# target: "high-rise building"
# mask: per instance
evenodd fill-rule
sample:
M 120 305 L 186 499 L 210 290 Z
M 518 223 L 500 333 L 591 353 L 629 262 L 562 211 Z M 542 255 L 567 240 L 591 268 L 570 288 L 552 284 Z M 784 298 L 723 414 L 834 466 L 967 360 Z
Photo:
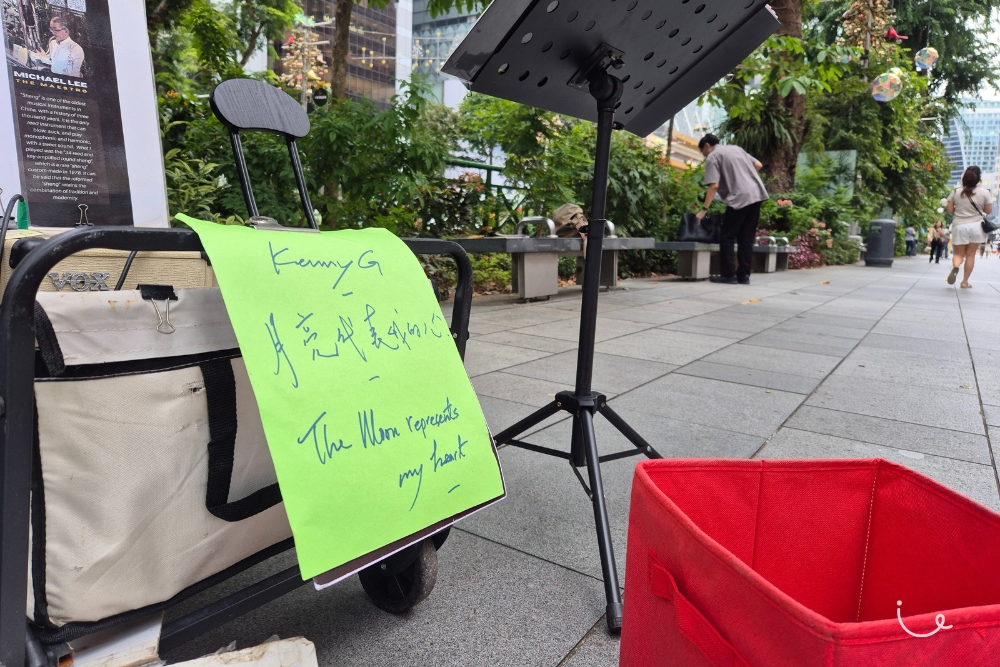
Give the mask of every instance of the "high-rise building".
M 452 9 L 447 13 L 433 18 L 428 10 L 428 0 L 413 0 L 412 19 L 412 64 L 413 72 L 421 75 L 430 86 L 436 99 L 450 106 L 456 106 L 464 96 L 465 90 L 463 84 L 456 78 L 441 74 L 440 69 L 451 53 L 468 33 L 478 18 L 478 13 L 465 13 Z
M 981 167 L 984 186 L 997 194 L 1000 170 L 1000 101 L 962 99 L 964 105 L 958 116 L 949 119 L 949 135 L 943 138 L 944 143 L 949 159 L 953 162 L 951 185 L 956 185 L 965 169 L 973 165 Z
M 947 135 L 942 138 L 946 154 L 951 164 L 949 185 L 953 187 L 957 184 L 965 168 L 965 159 L 963 155 L 962 145 L 963 143 L 962 139 L 963 131 L 960 127 L 959 120 L 955 117 L 950 117 L 948 127 L 949 131 Z
M 351 18 L 346 89 L 349 96 L 355 99 L 368 98 L 383 108 L 388 106 L 398 87 L 397 82 L 400 66 L 408 73 L 409 66 L 408 57 L 397 62 L 397 54 L 402 47 L 409 56 L 409 21 L 411 13 L 412 0 L 403 0 L 399 2 L 389 2 L 384 9 L 369 7 L 365 1 L 354 5 Z M 318 22 L 334 17 L 336 0 L 302 0 L 303 12 Z M 333 41 L 333 27 L 317 27 L 314 31 Z M 331 45 L 322 45 L 323 53 L 329 58 L 331 51 Z

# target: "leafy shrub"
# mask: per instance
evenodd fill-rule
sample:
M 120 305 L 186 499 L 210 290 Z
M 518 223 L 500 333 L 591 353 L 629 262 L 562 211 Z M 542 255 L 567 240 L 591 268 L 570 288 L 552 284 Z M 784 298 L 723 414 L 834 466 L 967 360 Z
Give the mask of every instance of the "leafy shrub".
M 475 289 L 482 292 L 505 293 L 510 291 L 511 287 L 510 280 L 511 264 L 509 255 L 504 253 L 471 254 L 473 269 L 473 280 Z
M 577 261 L 577 257 L 560 257 L 558 260 L 558 275 L 560 279 L 569 280 L 576 277 Z

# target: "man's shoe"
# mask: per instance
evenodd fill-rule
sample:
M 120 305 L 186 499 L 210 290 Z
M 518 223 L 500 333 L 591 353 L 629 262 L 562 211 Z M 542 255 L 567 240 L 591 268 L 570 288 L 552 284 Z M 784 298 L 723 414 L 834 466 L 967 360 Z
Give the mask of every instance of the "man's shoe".
M 750 284 L 750 280 L 749 276 L 744 278 L 738 278 L 737 281 L 740 284 L 744 285 L 748 285 Z
M 709 281 L 714 283 L 733 284 L 737 284 L 737 278 L 734 276 L 727 277 L 721 276 L 710 276 Z

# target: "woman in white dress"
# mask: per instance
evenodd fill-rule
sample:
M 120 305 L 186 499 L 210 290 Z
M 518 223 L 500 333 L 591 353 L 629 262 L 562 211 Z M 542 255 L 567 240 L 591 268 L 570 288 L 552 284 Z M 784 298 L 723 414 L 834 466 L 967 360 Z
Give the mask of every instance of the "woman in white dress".
M 969 279 L 974 267 L 976 253 L 980 245 L 988 240 L 981 226 L 983 215 L 992 212 L 992 196 L 989 190 L 979 186 L 981 179 L 980 167 L 970 165 L 963 174 L 961 186 L 954 189 L 947 198 L 946 211 L 954 214 L 951 230 L 951 240 L 953 248 L 953 268 L 947 279 L 948 284 L 954 284 L 963 261 L 965 262 L 963 279 L 960 288 L 970 288 Z

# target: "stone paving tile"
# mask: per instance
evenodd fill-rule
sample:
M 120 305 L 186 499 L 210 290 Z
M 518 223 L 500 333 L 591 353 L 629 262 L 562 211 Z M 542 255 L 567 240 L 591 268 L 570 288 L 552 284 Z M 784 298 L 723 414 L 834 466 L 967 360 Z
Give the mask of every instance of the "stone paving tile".
M 878 446 L 837 437 L 782 427 L 754 458 L 768 459 L 817 458 L 884 458 L 913 469 L 995 510 L 1000 510 L 1000 499 L 993 470 L 990 466 L 942 458 L 910 451 Z
M 683 321 L 665 325 L 664 329 L 685 331 L 694 329 L 705 330 L 717 329 L 721 332 L 741 332 L 745 334 L 754 334 L 777 325 L 782 322 L 780 318 L 741 313 L 729 308 L 725 310 L 699 316 L 692 317 Z
M 552 309 L 533 308 L 529 306 L 518 306 L 507 309 L 492 311 L 483 315 L 474 314 L 470 321 L 485 322 L 497 322 L 505 325 L 507 329 L 513 329 L 531 325 L 577 318 L 573 313 Z
M 596 351 L 615 355 L 664 363 L 682 365 L 736 342 L 734 338 L 687 333 L 654 328 L 596 345 Z
M 575 341 L 579 338 L 580 326 L 578 318 L 573 318 L 519 328 L 514 331 L 520 333 L 555 338 L 564 340 Z M 648 323 L 639 323 L 627 320 L 613 319 L 598 316 L 597 321 L 596 340 L 601 341 L 616 338 L 654 326 Z
M 871 333 L 858 346 L 862 348 L 866 347 L 889 350 L 896 350 L 950 358 L 968 359 L 968 345 L 964 340 L 950 341 L 937 341 L 930 345 L 926 339 L 912 338 Z
M 983 425 L 979 407 L 979 400 L 973 388 L 964 392 L 935 390 L 898 383 L 867 381 L 860 383 L 852 378 L 834 375 L 826 379 L 823 383 L 807 401 L 808 405 L 842 411 L 970 433 L 983 434 Z
M 774 326 L 771 330 L 776 332 L 802 334 L 815 339 L 821 344 L 829 338 L 840 338 L 852 340 L 859 340 L 868 334 L 869 328 L 856 328 L 824 324 L 817 324 L 795 317 Z
M 554 309 L 559 311 L 579 313 L 582 307 L 582 297 L 579 290 L 566 293 L 562 293 L 556 298 L 534 304 L 530 307 L 547 310 Z M 602 298 L 599 302 L 599 312 L 602 313 L 613 310 L 629 307 L 631 304 L 623 303 L 618 303 L 615 299 Z
M 483 335 L 477 338 L 482 341 L 547 352 L 554 353 L 562 352 L 576 348 L 576 341 L 569 341 L 508 331 L 502 331 Z
M 478 335 L 479 334 L 488 334 L 506 330 L 507 326 L 500 322 L 489 321 L 487 320 L 481 321 L 474 319 L 470 319 L 469 330 L 470 334 Z
M 514 548 L 522 552 L 594 578 L 602 578 L 592 505 L 566 460 L 508 446 L 499 451 L 509 496 L 504 501 L 472 515 L 461 523 L 462 530 Z M 612 538 L 616 551 L 620 585 L 624 580 L 624 561 L 629 501 L 635 459 L 624 459 L 605 463 L 601 467 Z M 544 613 L 549 601 L 537 599 L 530 605 L 540 613 Z M 590 606 L 586 611 L 604 612 L 605 604 L 602 598 L 600 604 Z M 518 576 L 522 586 L 529 580 Z M 538 437 L 532 437 L 529 442 L 539 443 Z M 580 473 L 587 479 L 586 468 Z
M 533 413 L 537 408 L 536 406 L 497 398 L 483 394 L 479 394 L 478 398 L 491 433 L 495 435 Z M 568 419 L 569 415 L 565 413 L 557 413 L 525 432 L 525 436 L 543 429 L 562 420 Z
M 660 328 L 672 331 L 678 331 L 691 334 L 708 336 L 713 337 L 720 336 L 724 336 L 734 341 L 739 341 L 754 335 L 752 332 L 741 331 L 710 326 L 705 326 L 689 325 L 686 321 L 664 326 Z
M 715 302 L 709 302 L 694 298 L 679 298 L 647 305 L 645 308 L 653 311 L 683 314 L 691 316 L 704 314 L 710 312 L 720 310 L 727 307 L 727 304 Z
M 1000 351 L 972 348 L 971 352 L 976 371 L 979 391 L 982 397 L 983 403 L 994 405 L 1000 405 Z
M 895 322 L 924 323 L 929 321 L 936 322 L 938 321 L 949 324 L 954 323 L 961 325 L 962 321 L 961 314 L 956 307 L 940 313 L 930 313 L 925 309 L 918 309 L 903 305 L 898 305 L 886 314 L 883 319 L 884 322 Z
M 970 347 L 1000 352 L 1000 335 L 997 330 L 990 331 L 978 330 L 966 330 L 967 339 Z
M 238 648 L 256 645 L 275 633 L 282 637 L 306 636 L 316 644 L 319 664 L 341 667 L 361 667 L 502 665 L 531 667 L 556 665 L 596 623 L 605 607 L 602 583 L 595 579 L 455 529 L 439 553 L 437 583 L 430 597 L 407 614 L 397 616 L 380 611 L 368 600 L 356 576 L 317 593 L 309 584 L 164 656 L 171 661 L 186 660 L 211 652 L 239 637 Z
M 985 416 L 985 420 L 988 426 L 996 426 L 1000 427 L 1000 406 L 996 406 L 985 404 L 983 406 Z M 997 445 L 1000 445 L 1000 441 L 998 441 Z
M 466 345 L 465 365 L 468 375 L 471 377 L 548 356 L 550 352 L 532 350 L 521 347 L 516 347 L 483 341 L 481 338 L 470 338 Z
M 863 347 L 856 348 L 837 368 L 835 375 L 855 378 L 859 381 L 873 380 L 923 386 L 934 389 L 957 390 L 968 390 L 963 388 L 974 387 L 976 380 L 972 365 L 967 359 L 933 355 L 934 346 L 932 342 L 928 348 L 928 354 Z
M 676 312 L 666 312 L 653 309 L 647 306 L 633 306 L 612 311 L 601 315 L 604 317 L 612 319 L 620 319 L 653 324 L 656 325 L 662 325 L 687 319 L 692 316 L 688 314 Z
M 766 437 L 773 433 L 804 399 L 802 395 L 702 378 L 671 374 L 647 384 L 620 397 L 614 404 L 633 410 L 748 434 Z
M 557 392 L 572 388 L 562 383 L 528 377 L 499 371 L 472 377 L 472 383 L 478 396 L 487 396 L 532 406 L 541 407 L 552 401 Z
M 875 333 L 902 336 L 910 338 L 927 339 L 938 341 L 961 341 L 964 337 L 964 329 L 961 322 L 958 318 L 947 318 L 951 321 L 946 321 L 942 318 L 919 322 L 892 320 L 883 320 L 871 330 Z
M 748 458 L 764 443 L 764 437 L 658 416 L 625 408 L 617 399 L 611 399 L 608 405 L 665 458 Z M 630 449 L 635 447 L 601 415 L 595 419 L 595 431 L 598 442 L 599 454 L 603 455 Z M 532 436 L 530 442 L 569 452 L 571 437 L 571 423 L 567 419 Z M 643 457 L 635 457 L 632 462 L 640 461 Z
M 785 350 L 738 343 L 703 357 L 702 361 L 800 376 L 810 378 L 822 379 L 830 373 L 840 361 L 840 357 L 789 350 Z
M 784 423 L 787 427 L 854 440 L 896 449 L 900 449 L 987 465 L 991 464 L 988 442 L 984 436 L 953 430 L 936 428 L 898 421 L 803 405 Z
M 596 353 L 594 359 L 592 387 L 597 391 L 607 394 L 619 394 L 673 371 L 678 366 L 618 356 Z M 560 383 L 567 389 L 573 389 L 576 377 L 577 354 L 575 350 L 551 356 L 535 361 L 507 368 L 505 372 L 528 377 Z
M 808 394 L 819 385 L 820 380 L 796 375 L 778 373 L 770 371 L 712 363 L 700 359 L 675 371 L 680 374 L 713 379 L 803 394 Z
M 618 665 L 620 642 L 619 637 L 610 635 L 607 631 L 605 622 L 602 618 L 591 630 L 558 667 L 611 667 Z
M 816 335 L 802 332 L 790 331 L 781 331 L 770 329 L 744 340 L 744 344 L 781 349 L 787 349 L 816 354 L 844 356 L 850 352 L 859 342 L 855 339 Z

